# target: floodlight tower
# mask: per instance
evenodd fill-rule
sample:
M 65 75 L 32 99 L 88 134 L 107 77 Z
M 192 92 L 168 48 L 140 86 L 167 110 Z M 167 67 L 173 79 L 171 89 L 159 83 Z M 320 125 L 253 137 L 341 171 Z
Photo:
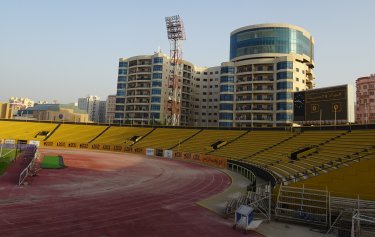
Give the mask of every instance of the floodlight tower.
M 170 62 L 171 68 L 168 81 L 168 102 L 167 109 L 166 124 L 176 126 L 180 124 L 181 102 L 181 75 L 178 73 L 181 72 L 180 68 L 182 63 L 182 41 L 186 39 L 184 27 L 183 22 L 179 15 L 165 17 L 168 38 L 170 42 Z

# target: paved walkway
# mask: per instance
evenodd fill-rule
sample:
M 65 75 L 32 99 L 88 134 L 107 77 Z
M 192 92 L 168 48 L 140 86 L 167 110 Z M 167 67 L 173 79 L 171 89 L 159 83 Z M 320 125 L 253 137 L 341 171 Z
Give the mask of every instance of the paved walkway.
M 250 183 L 248 179 L 241 175 L 237 173 L 227 170 L 220 170 L 226 173 L 232 179 L 232 183 L 230 187 L 223 192 L 215 195 L 206 199 L 197 202 L 197 204 L 214 212 L 224 217 L 224 212 L 227 201 L 237 198 L 242 194 L 246 193 L 246 188 Z M 252 232 L 253 234 L 258 233 L 263 236 L 272 237 L 279 237 L 283 236 L 298 237 L 302 236 L 307 237 L 316 237 L 333 236 L 331 235 L 325 235 L 316 231 L 312 231 L 312 227 L 292 223 L 288 223 L 273 221 L 264 221 L 256 230 L 256 232 Z M 266 182 L 257 177 L 257 185 Z
M 210 197 L 201 201 L 197 202 L 197 204 L 214 212 L 222 216 L 224 216 L 224 212 L 225 208 L 227 202 L 232 199 L 239 198 L 241 194 L 245 194 L 247 189 L 247 186 L 251 183 L 248 179 L 241 175 L 237 173 L 224 169 L 220 170 L 226 173 L 232 180 L 232 185 L 231 183 L 230 187 L 223 192 Z

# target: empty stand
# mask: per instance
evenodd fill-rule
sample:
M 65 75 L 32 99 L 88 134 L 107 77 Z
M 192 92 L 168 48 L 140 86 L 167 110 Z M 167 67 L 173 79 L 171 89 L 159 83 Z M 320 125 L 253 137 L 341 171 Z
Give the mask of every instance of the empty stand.
M 132 137 L 136 136 L 140 138 L 144 136 L 154 128 L 133 127 L 119 127 L 111 126 L 102 134 L 93 141 L 94 143 L 103 144 L 122 144 L 131 145 L 135 142 L 131 140 Z
M 310 168 L 315 167 L 308 164 L 299 163 L 294 161 L 291 161 L 290 157 L 291 153 L 295 151 L 304 147 L 314 145 L 318 146 L 333 140 L 331 139 L 336 139 L 346 133 L 346 131 L 308 131 L 297 135 L 277 145 L 264 150 L 249 156 L 241 160 L 243 161 L 255 164 L 259 166 L 267 168 L 273 171 L 276 175 L 284 180 L 294 179 L 296 175 Z
M 220 156 L 236 160 L 242 159 L 249 156 L 279 144 L 287 139 L 291 139 L 290 138 L 295 135 L 289 132 L 281 131 L 252 131 L 245 134 L 240 138 L 232 142 L 221 149 L 216 150 L 211 153 L 214 155 Z
M 200 131 L 200 129 L 186 129 L 166 128 L 157 128 L 143 139 L 136 143 L 131 147 L 136 148 L 152 148 L 165 150 L 163 149 L 169 149 L 177 145 L 176 150 L 178 149 L 178 145 L 182 142 Z
M 223 141 L 230 142 L 243 134 L 247 132 L 248 131 L 234 130 L 204 130 L 198 134 L 190 139 L 189 139 L 180 145 L 179 150 L 187 152 L 205 154 L 210 152 L 214 150 L 211 146 L 212 145 L 218 141 Z M 224 146 L 220 149 L 225 149 L 226 146 Z
M 68 142 L 87 143 L 90 141 L 108 127 L 106 126 L 82 125 L 74 124 L 73 124 L 63 124 L 46 140 L 49 141 L 61 141 Z
M 355 194 L 360 194 L 360 199 L 370 199 L 375 200 L 375 153 L 373 153 L 368 155 L 361 158 L 360 162 L 353 163 L 349 166 L 342 166 L 342 168 L 336 169 L 324 174 L 316 176 L 290 185 L 299 187 L 303 185 L 310 187 L 323 188 L 327 188 L 333 195 L 349 197 L 350 198 L 357 198 Z
M 27 140 L 43 140 L 49 133 L 53 131 L 57 124 L 46 123 L 32 122 L 5 121 L 0 121 L 0 138 L 3 139 Z

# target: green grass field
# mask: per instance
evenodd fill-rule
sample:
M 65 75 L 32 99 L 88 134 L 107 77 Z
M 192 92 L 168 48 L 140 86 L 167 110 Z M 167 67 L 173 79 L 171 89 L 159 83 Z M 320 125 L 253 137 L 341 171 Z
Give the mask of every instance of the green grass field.
M 0 158 L 0 175 L 2 175 L 9 166 L 12 161 L 15 157 L 15 156 L 19 154 L 19 152 L 18 150 L 16 155 L 16 149 L 3 149 L 2 152 L 2 154 Z
M 46 169 L 56 169 L 63 168 L 65 167 L 62 159 L 63 159 L 62 157 L 58 156 L 45 156 L 42 161 L 40 167 Z

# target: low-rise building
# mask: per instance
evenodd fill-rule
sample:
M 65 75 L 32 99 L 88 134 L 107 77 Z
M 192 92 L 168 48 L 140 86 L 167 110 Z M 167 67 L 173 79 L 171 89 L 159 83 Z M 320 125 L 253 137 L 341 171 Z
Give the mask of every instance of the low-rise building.
M 24 110 L 20 110 L 17 112 L 18 118 L 23 119 L 36 120 L 41 121 L 66 122 L 85 123 L 90 122 L 88 116 L 86 112 L 79 109 L 73 105 L 55 104 L 40 104 L 42 105 L 37 105 L 33 107 L 28 108 Z
M 0 103 L 0 119 L 12 119 L 13 115 L 13 109 L 10 103 Z
M 370 76 L 365 77 L 361 77 L 356 80 L 356 123 L 362 124 L 375 123 L 375 74 L 371 74 Z

